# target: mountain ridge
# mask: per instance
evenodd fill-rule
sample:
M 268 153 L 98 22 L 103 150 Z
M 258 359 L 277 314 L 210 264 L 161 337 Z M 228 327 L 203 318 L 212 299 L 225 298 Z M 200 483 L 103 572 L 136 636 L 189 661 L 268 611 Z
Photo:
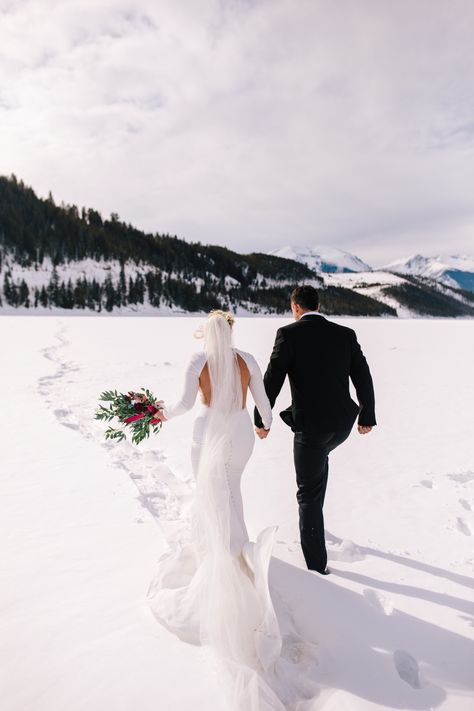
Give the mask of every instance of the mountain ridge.
M 32 189 L 16 178 L 0 176 L 0 311 L 4 313 L 20 308 L 38 313 L 58 308 L 72 311 L 154 313 L 202 313 L 214 308 L 230 309 L 241 314 L 281 314 L 289 312 L 289 293 L 296 284 L 309 283 L 319 288 L 322 312 L 330 315 L 373 316 L 474 316 L 474 306 L 466 292 L 448 285 L 441 287 L 431 280 L 375 271 L 355 256 L 334 248 L 325 248 L 324 257 L 337 263 L 319 261 L 329 269 L 325 273 L 301 261 L 274 254 L 259 253 L 241 254 L 222 246 L 188 242 L 173 235 L 146 233 L 124 222 L 114 212 L 107 220 L 95 209 L 55 203 L 51 195 L 46 199 L 38 198 Z
M 330 273 L 334 272 L 339 273 L 372 271 L 372 268 L 358 257 L 348 252 L 328 245 L 298 246 L 287 245 L 272 251 L 268 254 L 285 258 L 304 263 L 312 269 L 326 273 Z
M 417 254 L 404 259 L 397 260 L 385 266 L 383 269 L 391 272 L 434 279 L 439 281 L 449 286 L 468 290 L 474 292 L 474 257 L 466 254 L 456 255 L 447 255 L 439 254 L 431 257 L 427 257 Z

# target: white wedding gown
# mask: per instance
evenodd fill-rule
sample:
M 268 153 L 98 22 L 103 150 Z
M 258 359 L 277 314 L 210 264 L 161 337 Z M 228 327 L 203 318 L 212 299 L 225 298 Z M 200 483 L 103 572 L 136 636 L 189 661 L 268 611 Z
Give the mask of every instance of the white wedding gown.
M 188 643 L 208 645 L 215 654 L 226 682 L 229 709 L 233 711 L 284 711 L 294 692 L 287 694 L 292 681 L 288 678 L 288 666 L 282 658 L 282 636 L 269 589 L 268 573 L 276 526 L 264 529 L 254 542 L 250 542 L 245 523 L 240 486 L 242 473 L 254 447 L 255 433 L 247 408 L 237 410 L 224 417 L 203 403 L 194 423 L 191 457 L 196 484 L 189 538 L 174 545 L 160 559 L 147 592 L 146 601 L 156 618 L 166 627 Z M 194 406 L 199 387 L 199 377 L 206 362 L 206 352 L 193 354 L 187 369 L 183 395 L 175 405 L 163 408 L 165 417 L 171 419 L 184 413 Z M 252 355 L 237 349 L 233 349 L 245 362 L 250 374 L 249 388 L 267 429 L 272 421 L 270 404 L 266 395 L 260 368 Z

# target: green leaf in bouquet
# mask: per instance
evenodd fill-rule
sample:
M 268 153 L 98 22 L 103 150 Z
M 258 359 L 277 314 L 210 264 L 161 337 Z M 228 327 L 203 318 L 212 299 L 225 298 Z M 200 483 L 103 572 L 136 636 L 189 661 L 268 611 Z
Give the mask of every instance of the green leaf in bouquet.
M 125 435 L 123 431 L 118 429 L 115 429 L 110 427 L 106 430 L 105 434 L 105 438 L 108 439 L 112 439 L 116 440 L 121 441 L 125 439 Z
M 107 402 L 112 402 L 116 399 L 118 395 L 117 391 L 108 390 L 101 393 L 99 400 Z

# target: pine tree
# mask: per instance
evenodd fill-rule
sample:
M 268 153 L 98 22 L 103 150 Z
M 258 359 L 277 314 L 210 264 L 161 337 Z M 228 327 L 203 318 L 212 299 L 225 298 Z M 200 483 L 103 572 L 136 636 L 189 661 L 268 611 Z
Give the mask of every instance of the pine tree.
M 135 288 L 135 284 L 131 275 L 129 276 L 128 297 L 128 303 L 131 304 L 136 304 L 137 302 Z
M 18 299 L 19 299 L 18 303 L 25 306 L 25 307 L 29 308 L 30 304 L 29 293 L 29 288 L 25 280 L 23 278 L 20 284 Z
M 73 309 L 75 305 L 75 301 L 74 290 L 71 278 L 69 278 L 65 289 L 65 298 L 66 308 Z
M 85 278 L 79 278 L 76 282 L 74 289 L 71 283 L 72 296 L 72 300 L 75 306 L 82 309 L 86 308 L 87 302 L 87 293 L 88 289 L 87 282 Z M 91 308 L 88 305 L 87 308 Z
M 96 304 L 100 303 L 100 294 L 96 292 L 95 284 L 96 285 L 95 278 L 90 284 L 85 277 L 83 281 L 85 292 L 85 305 L 87 309 L 95 310 Z
M 145 284 L 142 275 L 138 273 L 135 280 L 135 293 L 136 299 L 139 303 L 144 304 Z
M 105 301 L 105 309 L 110 312 L 117 303 L 117 296 L 110 274 L 108 274 L 104 283 Z
M 48 297 L 48 301 L 50 305 L 59 305 L 59 278 L 56 266 L 54 264 L 50 279 L 47 289 Z
M 102 304 L 103 286 L 97 282 L 95 278 L 93 278 L 91 289 L 91 297 L 95 303 L 97 303 L 99 313 L 102 309 Z
M 4 283 L 3 290 L 6 302 L 6 303 L 15 307 L 19 305 L 20 297 L 19 289 L 16 285 L 11 278 L 11 272 L 9 271 L 4 274 Z
M 44 285 L 43 285 L 40 292 L 39 299 L 40 302 L 43 307 L 47 307 L 49 299 L 48 298 L 48 294 L 47 290 Z
M 5 272 L 4 276 L 4 280 L 3 291 L 5 298 L 7 304 L 11 304 L 11 285 L 9 272 Z
M 126 280 L 123 261 L 120 267 L 120 272 L 118 290 L 118 305 L 127 305 L 127 291 Z

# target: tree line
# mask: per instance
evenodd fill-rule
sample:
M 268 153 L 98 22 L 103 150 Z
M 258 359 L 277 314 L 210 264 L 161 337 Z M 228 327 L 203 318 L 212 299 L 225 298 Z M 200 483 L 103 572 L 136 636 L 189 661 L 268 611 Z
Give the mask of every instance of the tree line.
M 305 265 L 288 259 L 259 253 L 242 255 L 220 246 L 191 243 L 170 234 L 146 233 L 122 221 L 115 212 L 107 220 L 95 209 L 55 203 L 51 194 L 45 199 L 39 198 L 32 189 L 14 176 L 0 177 L 0 267 L 3 271 L 3 302 L 12 306 L 61 308 L 100 311 L 149 302 L 153 307 L 172 306 L 187 311 L 204 311 L 214 308 L 235 308 L 242 306 L 251 312 L 288 313 L 289 292 L 294 286 L 306 282 L 320 285 L 322 306 L 327 314 L 382 315 L 396 315 L 394 309 L 350 290 L 332 287 L 324 288 L 323 279 Z M 103 282 L 83 276 L 61 280 L 58 267 L 88 258 L 97 262 L 117 261 L 120 265 L 120 273 L 116 283 L 109 274 Z M 41 287 L 29 285 L 23 277 L 17 284 L 4 261 L 5 256 L 26 269 L 37 270 L 47 257 L 53 262 L 49 283 Z M 137 265 L 134 276 L 125 277 L 125 263 Z
M 3 299 L 6 304 L 17 307 L 35 308 L 39 306 L 45 308 L 82 309 L 100 312 L 104 310 L 110 312 L 117 308 L 149 302 L 154 307 L 174 307 L 189 312 L 208 311 L 213 308 L 232 309 L 242 306 L 250 312 L 284 314 L 289 311 L 289 296 L 292 286 L 269 287 L 264 289 L 232 288 L 226 292 L 217 285 L 217 291 L 205 285 L 198 289 L 196 284 L 167 276 L 163 278 L 160 272 L 151 271 L 126 278 L 123 267 L 116 285 L 109 274 L 101 284 L 94 277 L 90 280 L 83 276 L 76 279 L 60 280 L 57 269 L 53 267 L 48 285 L 29 287 L 23 277 L 17 284 L 13 281 L 10 270 L 5 272 L 3 286 Z M 370 316 L 391 315 L 396 316 L 396 311 L 390 307 L 362 295 L 337 287 L 329 287 L 320 292 L 322 310 L 327 314 L 365 315 Z

